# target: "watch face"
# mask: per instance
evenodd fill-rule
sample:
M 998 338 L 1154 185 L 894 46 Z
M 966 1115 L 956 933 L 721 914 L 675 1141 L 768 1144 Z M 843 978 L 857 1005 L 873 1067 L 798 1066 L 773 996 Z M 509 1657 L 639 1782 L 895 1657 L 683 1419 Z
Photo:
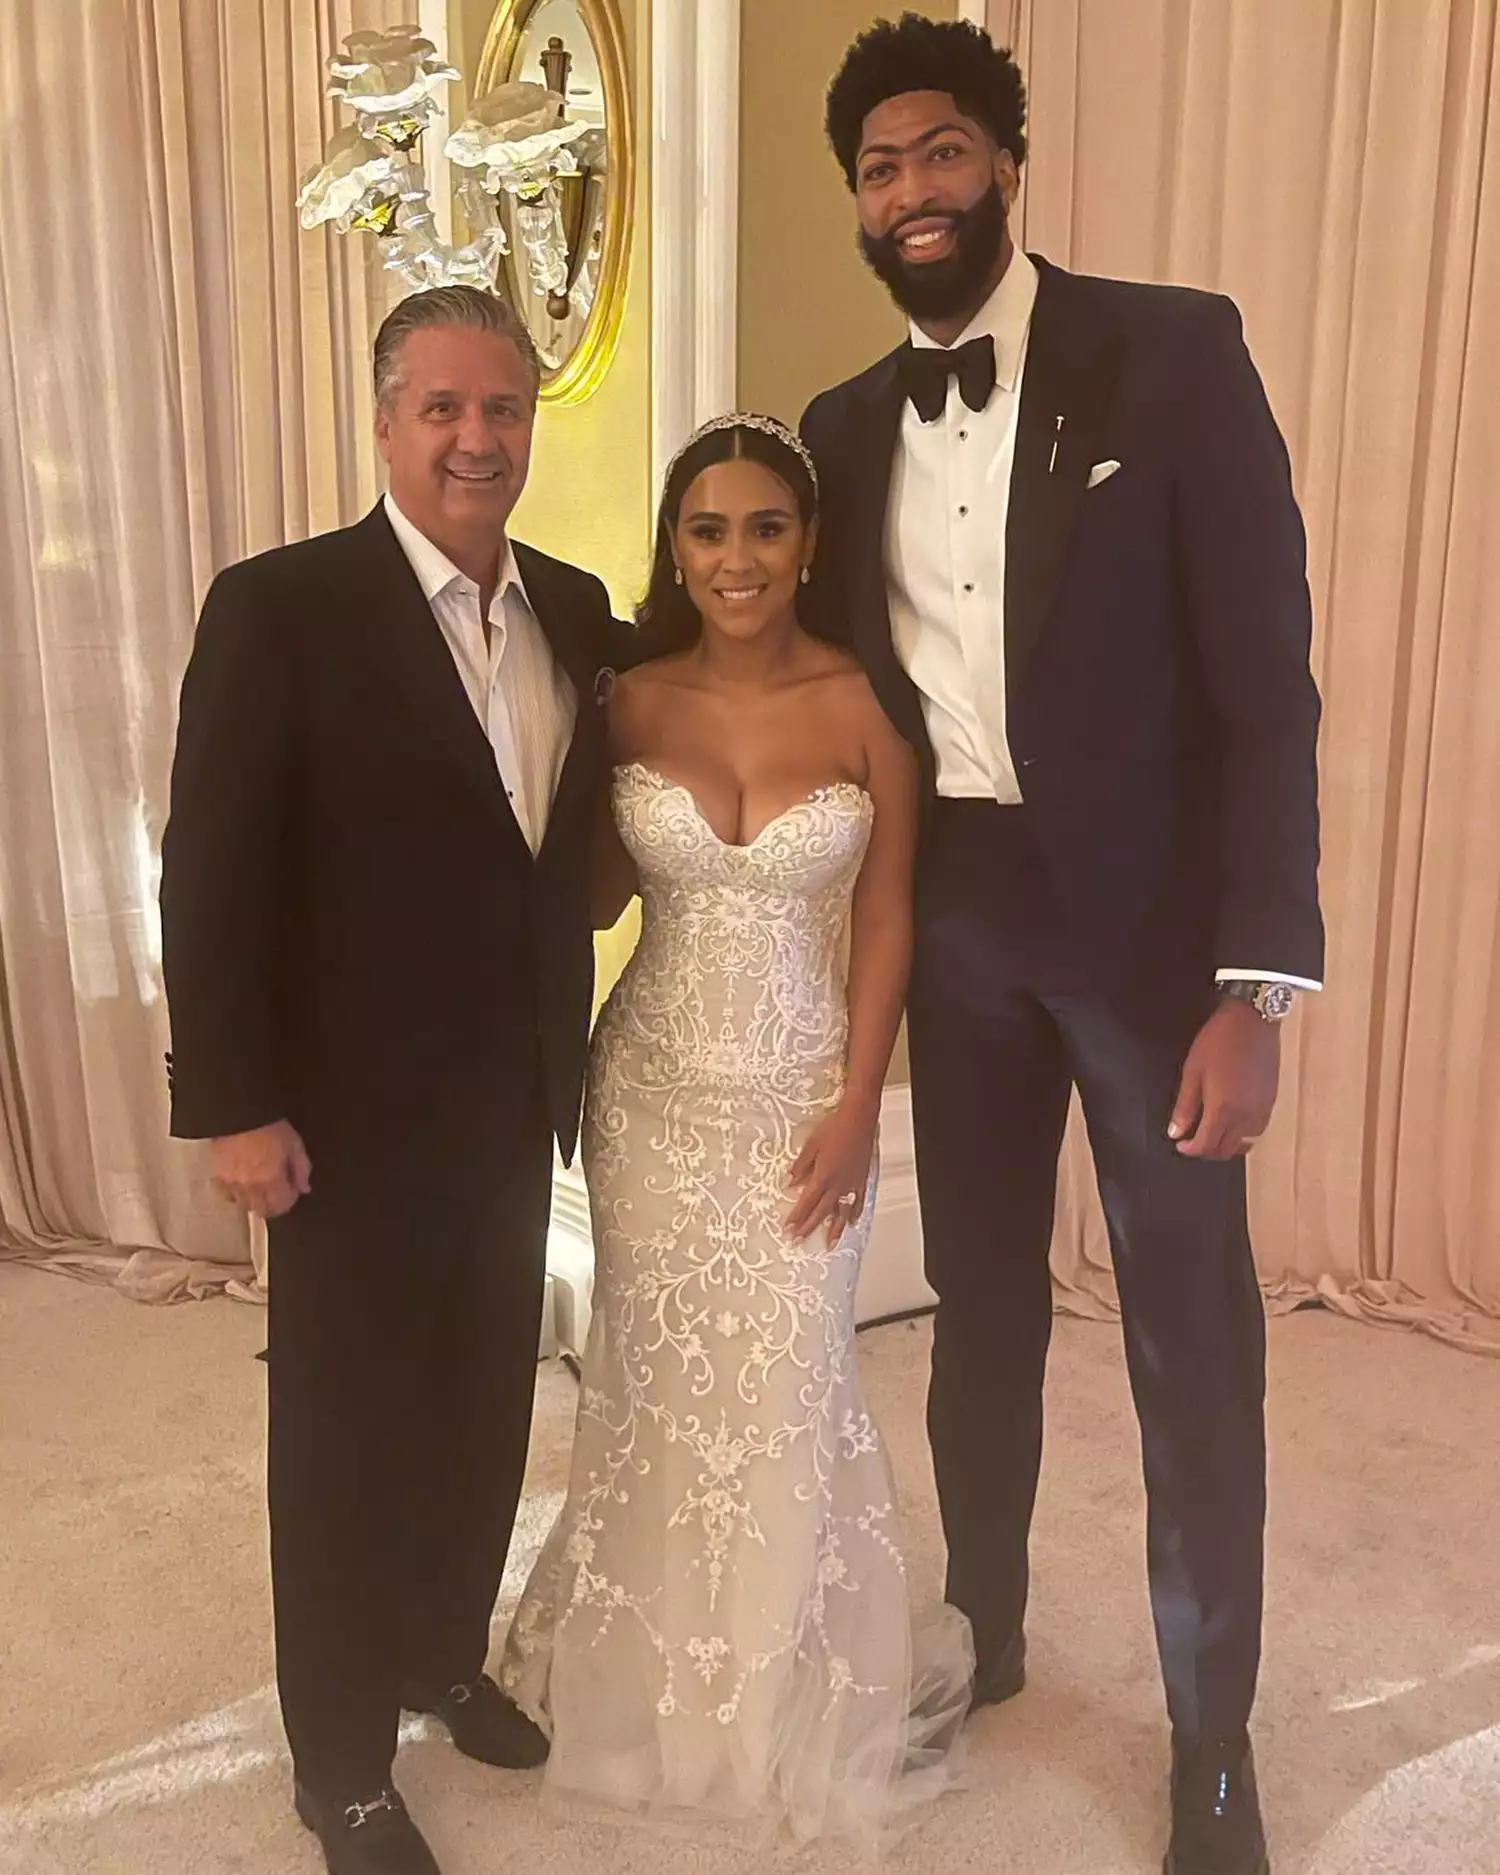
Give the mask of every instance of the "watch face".
M 1265 1019 L 1272 1021 L 1280 1021 L 1290 1014 L 1295 1002 L 1295 990 L 1288 984 L 1278 983 L 1264 986 L 1257 999 L 1260 1012 Z

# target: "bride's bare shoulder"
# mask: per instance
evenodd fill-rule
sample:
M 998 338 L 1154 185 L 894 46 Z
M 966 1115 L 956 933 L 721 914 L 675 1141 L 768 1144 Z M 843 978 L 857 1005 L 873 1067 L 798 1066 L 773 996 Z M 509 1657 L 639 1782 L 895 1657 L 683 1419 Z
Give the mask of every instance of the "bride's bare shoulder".
M 845 751 L 850 770 L 873 786 L 875 776 L 891 777 L 904 772 L 911 766 L 912 752 L 888 716 L 860 662 L 840 647 L 829 646 L 828 679 L 820 694 L 830 739 Z
M 667 705 L 670 692 L 681 687 L 680 658 L 674 655 L 652 659 L 634 666 L 617 676 L 611 688 L 607 708 L 610 747 L 617 759 L 631 759 L 644 743 L 649 743 L 653 726 Z
M 842 711 L 863 714 L 879 706 L 863 666 L 852 653 L 835 644 L 823 643 L 818 646 L 818 663 L 814 672 L 826 682 L 828 698 Z
M 675 652 L 648 659 L 629 668 L 616 678 L 613 695 L 636 699 L 650 696 L 665 687 L 680 687 L 684 681 L 691 654 Z
M 804 672 L 806 678 L 826 684 L 833 693 L 854 692 L 867 683 L 862 666 L 854 655 L 840 646 L 824 640 L 811 640 Z

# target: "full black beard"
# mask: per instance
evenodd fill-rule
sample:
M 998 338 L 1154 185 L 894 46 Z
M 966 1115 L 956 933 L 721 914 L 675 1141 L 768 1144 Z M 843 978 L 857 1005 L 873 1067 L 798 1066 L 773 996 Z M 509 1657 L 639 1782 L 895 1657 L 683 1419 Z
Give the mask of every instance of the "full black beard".
M 859 244 L 865 260 L 890 292 L 898 307 L 912 320 L 950 319 L 978 309 L 996 272 L 1007 230 L 1007 210 L 999 182 L 995 182 L 968 210 L 944 208 L 932 214 L 953 224 L 956 250 L 945 260 L 909 265 L 902 256 L 896 239 L 899 230 L 875 237 L 861 230 Z

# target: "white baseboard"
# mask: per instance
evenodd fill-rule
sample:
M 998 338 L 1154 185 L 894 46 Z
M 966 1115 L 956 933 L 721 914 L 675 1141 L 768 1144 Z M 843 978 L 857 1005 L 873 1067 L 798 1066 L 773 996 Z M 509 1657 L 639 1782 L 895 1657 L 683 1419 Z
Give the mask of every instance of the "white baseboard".
M 545 1282 L 538 1359 L 543 1360 L 555 1358 L 559 1351 L 557 1336 L 557 1283 L 550 1271 Z
M 578 1157 L 570 1168 L 555 1167 L 547 1249 L 547 1267 L 555 1352 L 581 1358 L 588 1332 L 594 1261 L 588 1201 Z
M 932 1307 L 936 1298 L 924 1279 L 909 1090 L 905 1085 L 887 1087 L 882 1102 L 880 1137 L 881 1172 L 874 1221 L 857 1291 L 856 1314 L 859 1325 Z M 556 1352 L 581 1358 L 587 1340 L 593 1275 L 593 1250 L 587 1196 L 581 1169 L 576 1159 L 573 1167 L 555 1170 L 547 1255 L 550 1324 Z

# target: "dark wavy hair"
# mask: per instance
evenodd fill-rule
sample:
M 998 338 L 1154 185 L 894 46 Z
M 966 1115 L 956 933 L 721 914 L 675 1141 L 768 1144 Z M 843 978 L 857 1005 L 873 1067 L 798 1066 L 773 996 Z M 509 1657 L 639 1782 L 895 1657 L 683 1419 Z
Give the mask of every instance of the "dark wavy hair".
M 818 500 L 815 482 L 800 454 L 777 435 L 745 424 L 724 425 L 694 439 L 674 461 L 667 476 L 658 513 L 652 569 L 647 591 L 635 615 L 643 656 L 654 657 L 688 649 L 699 640 L 702 620 L 685 587 L 677 583 L 672 541 L 686 492 L 707 468 L 729 460 L 746 459 L 760 463 L 791 489 L 804 528 L 817 519 Z M 814 631 L 813 606 L 799 603 L 799 623 Z M 805 589 L 811 602 L 812 588 Z
M 826 96 L 826 134 L 852 191 L 856 186 L 858 154 L 866 119 L 874 108 L 893 97 L 926 90 L 949 93 L 964 114 L 984 126 L 1020 169 L 1026 159 L 1026 92 L 1020 69 L 1008 50 L 997 48 L 981 27 L 967 21 L 935 21 L 908 11 L 897 24 L 882 19 L 854 41 Z

